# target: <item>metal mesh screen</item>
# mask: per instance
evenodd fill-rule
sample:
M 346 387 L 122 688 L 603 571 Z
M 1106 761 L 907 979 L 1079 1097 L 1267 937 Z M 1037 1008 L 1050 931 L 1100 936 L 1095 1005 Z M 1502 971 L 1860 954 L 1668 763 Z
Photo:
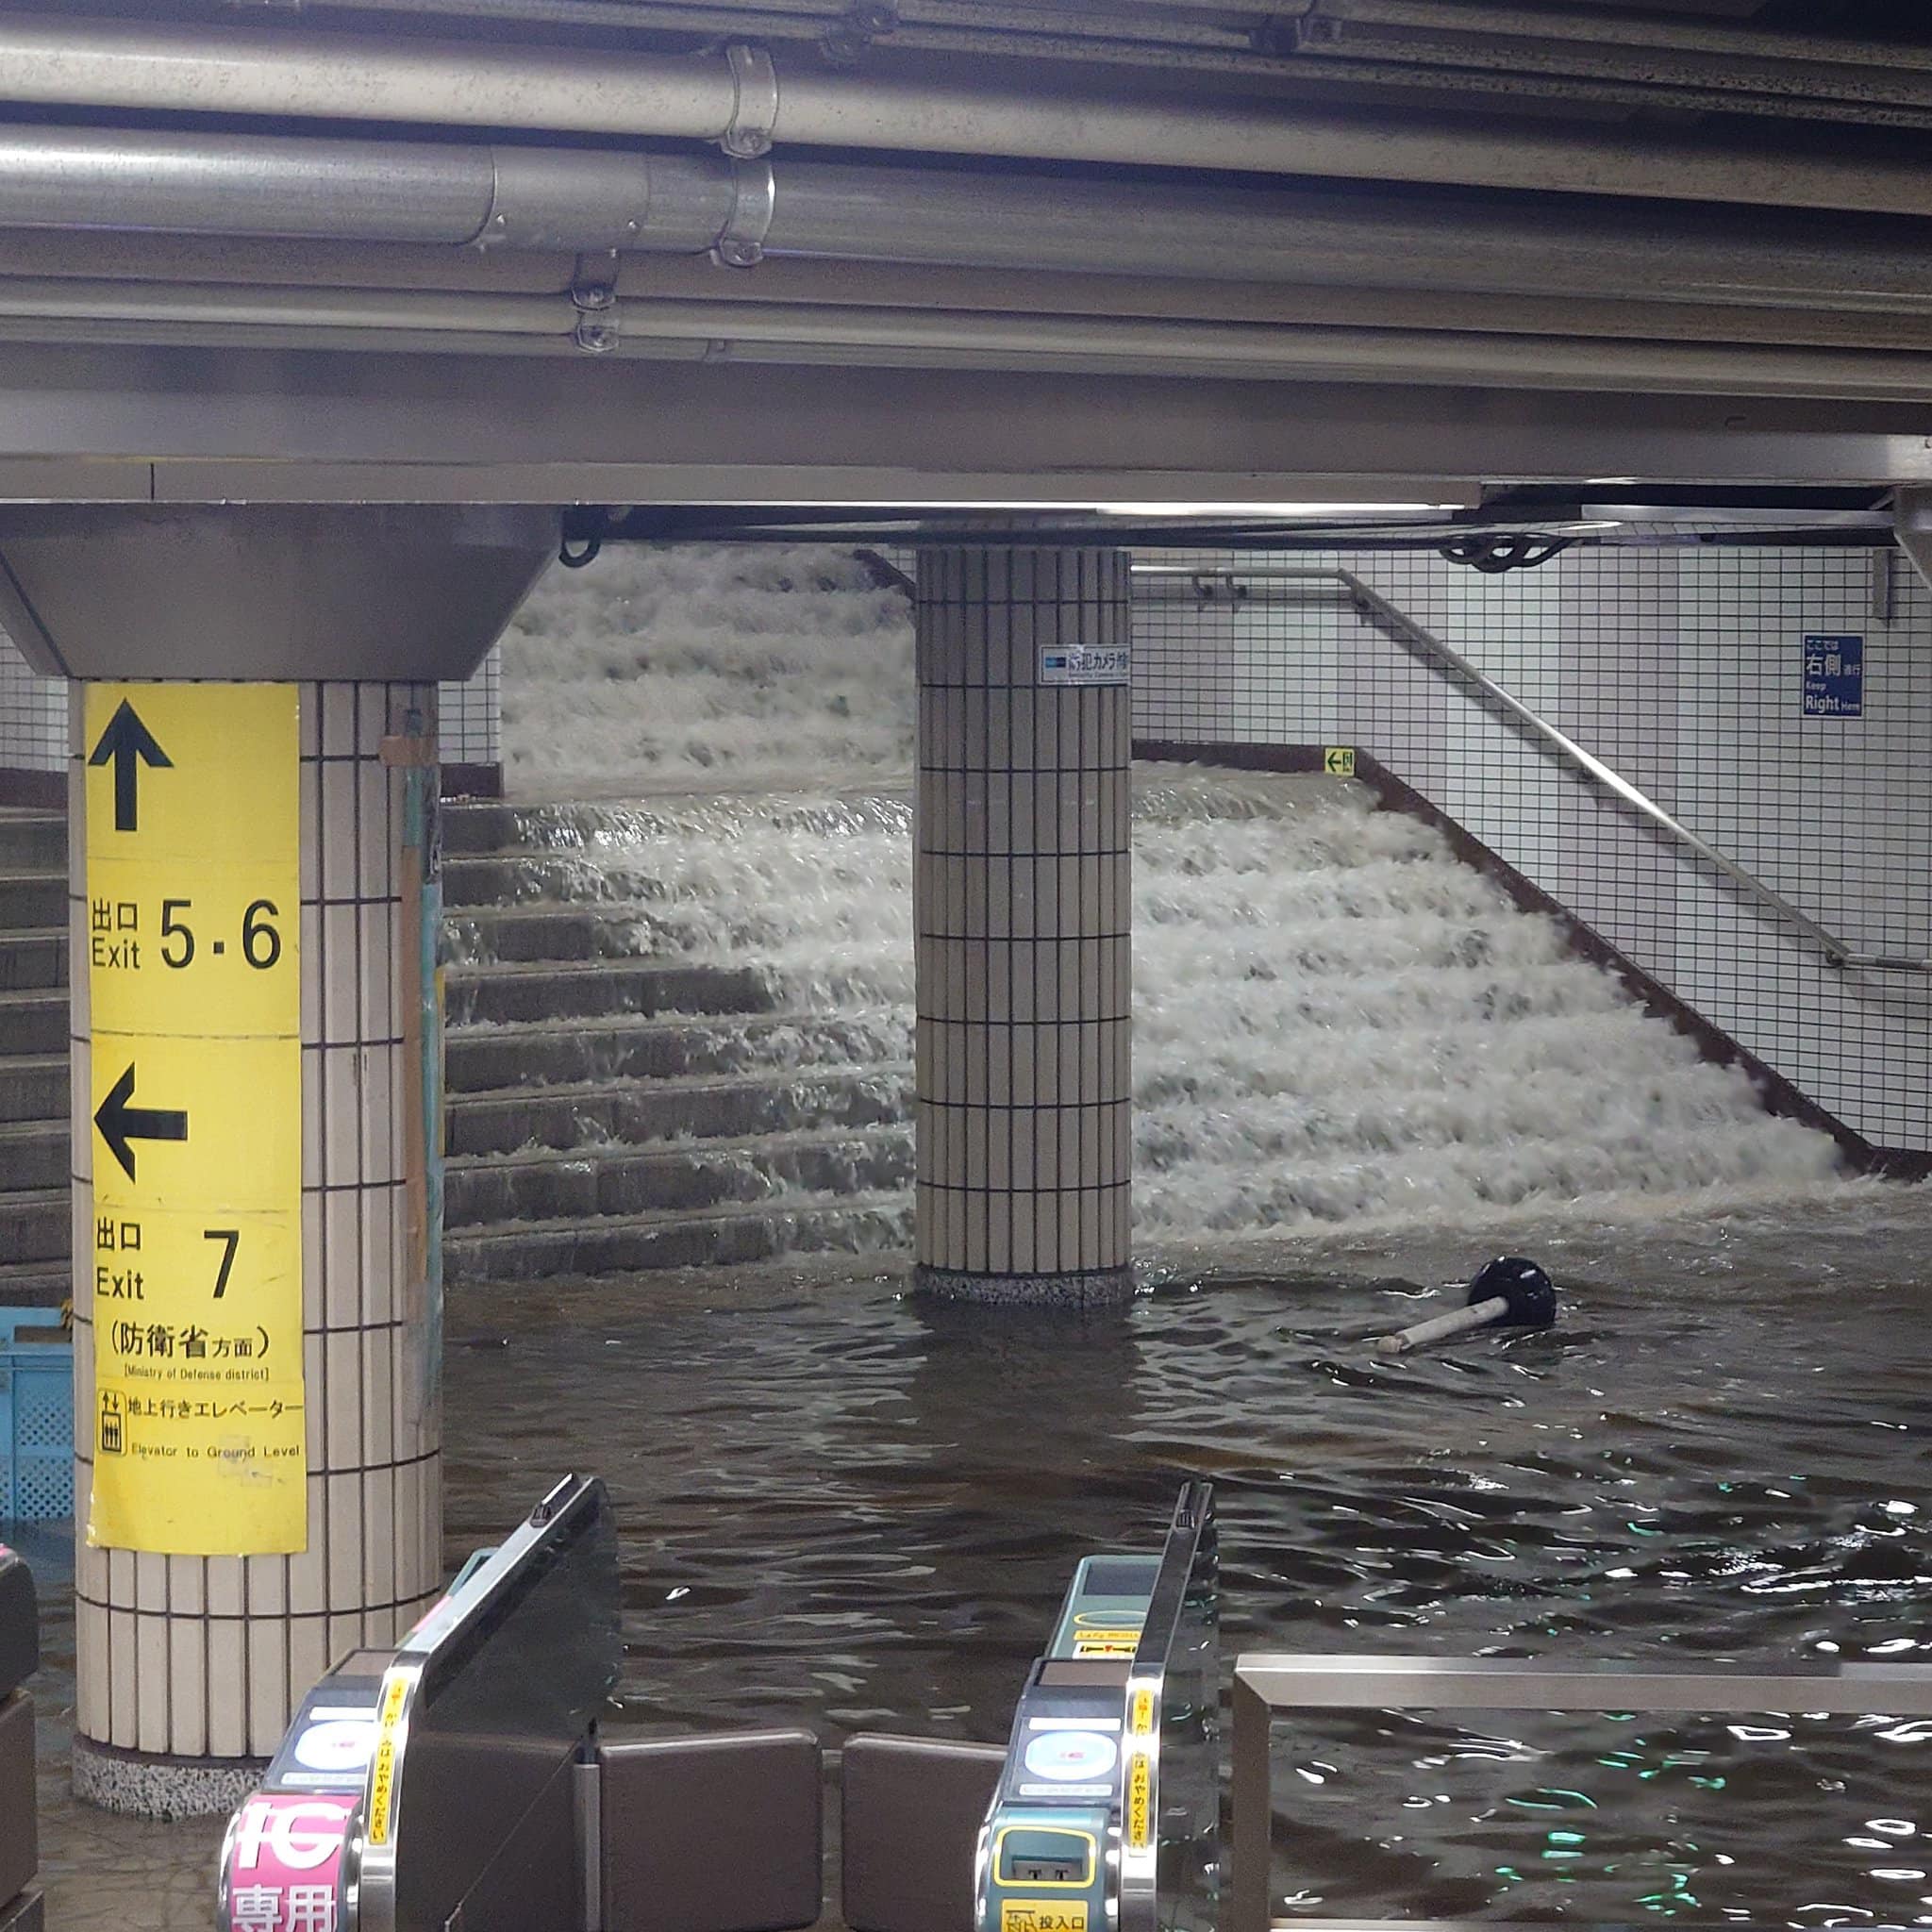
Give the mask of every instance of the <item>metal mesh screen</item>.
M 38 1522 L 65 1519 L 74 1513 L 72 1356 L 63 1348 L 41 1351 L 53 1358 L 34 1362 L 31 1350 L 0 1351 L 0 1519 Z
M 1574 549 L 1538 570 L 1491 577 L 1427 554 L 1362 551 L 1257 558 L 1198 551 L 1142 559 L 1219 570 L 1346 568 L 1856 950 L 1926 958 L 1932 945 L 1932 595 L 1901 558 L 1856 549 L 1607 547 Z M 1136 603 L 1136 738 L 1365 748 L 1657 978 L 1854 1129 L 1886 1148 L 1932 1149 L 1932 993 L 1925 975 L 1833 968 L 1815 944 L 1508 718 L 1475 686 L 1363 619 L 1335 585 L 1293 582 L 1246 599 L 1165 594 Z

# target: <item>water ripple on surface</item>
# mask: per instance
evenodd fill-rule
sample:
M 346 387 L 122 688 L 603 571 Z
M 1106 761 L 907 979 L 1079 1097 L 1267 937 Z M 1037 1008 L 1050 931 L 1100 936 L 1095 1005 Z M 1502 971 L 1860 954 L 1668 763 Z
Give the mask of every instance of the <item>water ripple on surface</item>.
M 1412 1319 L 1468 1257 L 1468 1244 L 1437 1237 L 1364 1260 L 1332 1250 L 1277 1252 L 1274 1276 L 1208 1284 L 1174 1257 L 1164 1288 L 1119 1317 L 1008 1316 L 907 1302 L 894 1279 L 792 1270 L 664 1283 L 466 1291 L 458 1324 L 508 1339 L 508 1348 L 455 1352 L 450 1368 L 452 1529 L 458 1544 L 491 1536 L 557 1468 L 586 1463 L 610 1478 L 625 1530 L 629 1715 L 655 1727 L 786 1722 L 996 1739 L 1077 1556 L 1150 1541 L 1182 1475 L 1215 1477 L 1224 1523 L 1228 1647 L 1788 1662 L 1919 1658 L 1931 1559 L 1924 1445 L 1932 1423 L 1923 1256 L 1932 1204 L 1897 1190 L 1807 1215 L 1685 1219 L 1670 1230 L 1544 1230 L 1569 1292 L 1558 1332 L 1382 1364 L 1359 1349 L 1362 1335 Z M 1909 1842 L 1927 1827 L 1925 1724 L 1771 1714 L 1705 1720 L 1326 1712 L 1279 1728 L 1280 1894 L 1308 1910 L 1597 1918 L 1643 1913 L 1798 1924 L 1927 1922 Z

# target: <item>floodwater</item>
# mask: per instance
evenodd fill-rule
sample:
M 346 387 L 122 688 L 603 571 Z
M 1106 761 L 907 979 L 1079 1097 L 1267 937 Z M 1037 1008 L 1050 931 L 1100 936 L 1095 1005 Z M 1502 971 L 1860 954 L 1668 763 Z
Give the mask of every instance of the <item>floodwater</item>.
M 1746 1662 L 1930 1661 L 1932 1190 L 1846 1184 L 1833 1199 L 1726 1211 L 1632 1197 L 1622 1219 L 1499 1220 L 1478 1231 L 1167 1251 L 1149 1259 L 1150 1292 L 1126 1310 L 1083 1318 L 928 1306 L 905 1298 L 900 1276 L 796 1268 L 466 1291 L 450 1311 L 447 1560 L 497 1537 L 567 1468 L 605 1476 L 624 1532 L 627 1650 L 623 1722 L 659 1731 L 803 1722 L 833 1744 L 858 1728 L 998 1741 L 1075 1558 L 1092 1550 L 1156 1545 L 1180 1479 L 1213 1477 L 1223 1524 L 1224 1648 Z M 1932 1924 L 1932 1723 L 1756 1714 L 1707 1723 L 1498 1715 L 1463 1723 L 1371 1713 L 1278 1728 L 1276 1909 L 1364 1917 L 1386 1913 L 1866 1926 Z M 85 1812 L 64 1791 L 73 1641 L 55 1552 L 36 1546 L 47 1608 L 42 1795 L 50 1926 L 180 1931 L 210 1924 L 215 1822 L 163 1826 Z M 1369 1357 L 1359 1338 L 1413 1320 L 1481 1256 L 1504 1248 L 1543 1257 L 1565 1291 L 1561 1326 L 1545 1337 L 1477 1337 L 1394 1364 Z
M 626 1721 L 664 1729 L 806 1723 L 833 1743 L 858 1728 L 997 1740 L 1075 1558 L 1096 1549 L 1156 1544 L 1177 1482 L 1198 1473 L 1220 1485 L 1226 1648 L 1726 1661 L 1926 1660 L 1932 1567 L 1927 1243 L 1932 1200 L 1924 1191 L 1857 1188 L 1803 1211 L 1658 1212 L 1643 1223 L 1498 1224 L 1489 1243 L 1541 1255 L 1566 1290 L 1562 1326 L 1545 1337 L 1465 1339 L 1424 1359 L 1372 1360 L 1359 1339 L 1411 1319 L 1486 1250 L 1465 1234 L 1159 1256 L 1153 1291 L 1124 1313 L 1073 1317 L 930 1307 L 904 1298 L 898 1278 L 803 1270 L 467 1293 L 454 1312 L 448 1381 L 451 1557 L 501 1530 L 564 1468 L 593 1469 L 610 1482 L 625 1543 Z M 1276 1757 L 1279 1907 L 1341 1915 L 1738 1919 L 1799 1925 L 1932 1924 L 1932 1723 L 1757 1714 L 1710 1721 L 1362 1715 L 1282 1725 Z

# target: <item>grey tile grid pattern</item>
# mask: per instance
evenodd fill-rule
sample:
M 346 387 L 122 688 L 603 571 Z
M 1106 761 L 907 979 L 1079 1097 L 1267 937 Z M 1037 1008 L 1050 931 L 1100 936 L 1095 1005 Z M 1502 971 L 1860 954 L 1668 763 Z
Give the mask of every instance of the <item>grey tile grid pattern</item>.
M 436 691 L 429 684 L 326 683 L 301 687 L 303 1222 L 308 1546 L 302 1556 L 224 1558 L 167 1557 L 76 1546 L 77 1731 L 115 1747 L 184 1758 L 265 1757 L 275 1749 L 296 1701 L 341 1652 L 362 1643 L 388 1643 L 426 1607 L 441 1588 L 441 1420 L 425 1347 L 428 1309 L 407 1270 L 401 948 L 407 937 L 399 868 L 404 776 L 379 760 L 382 737 L 404 731 L 412 709 L 434 735 Z M 78 754 L 70 767 L 72 906 L 77 958 L 85 949 L 85 799 Z M 89 1415 L 92 1372 L 91 1277 L 75 1267 L 76 1410 Z M 74 976 L 75 1121 L 89 1121 L 87 974 Z M 75 1134 L 76 1256 L 90 1255 L 90 1134 Z M 88 1491 L 92 1442 L 76 1443 L 76 1494 Z M 80 744 L 81 685 L 74 685 L 75 744 Z
M 1124 553 L 974 546 L 921 553 L 917 617 L 919 698 L 915 886 L 916 972 L 917 1258 L 923 1268 L 990 1276 L 1083 1275 L 1125 1268 L 1129 1256 L 1130 1082 L 1130 692 L 1127 687 L 1058 688 L 1037 683 L 1041 647 L 1052 643 L 1107 646 L 1128 641 L 1130 617 Z
M 58 772 L 64 768 L 67 756 L 68 710 L 65 680 L 42 676 L 32 671 L 10 639 L 0 631 L 0 770 Z
M 1906 560 L 1858 549 L 1608 545 L 1575 548 L 1538 570 L 1491 578 L 1427 554 L 1368 551 L 1250 560 L 1343 564 L 1806 912 L 1862 950 L 1932 956 L 1932 595 Z M 1821 1105 L 1878 1144 L 1922 1151 L 1932 1146 L 1932 991 L 1924 976 L 1840 971 L 1778 917 L 1507 723 L 1469 682 L 1431 670 L 1329 595 L 1238 608 L 1165 603 L 1137 608 L 1136 734 L 1152 738 L 1360 744 Z M 1822 718 L 1802 712 L 1802 638 L 1820 631 L 1864 637 L 1863 715 Z M 1224 551 L 1173 558 L 1239 570 L 1243 559 Z M 1874 569 L 1890 572 L 1889 617 L 1874 594 Z
M 467 680 L 443 682 L 439 688 L 439 753 L 445 763 L 500 764 L 501 645 L 493 645 L 480 667 Z
M 67 759 L 67 680 L 41 676 L 30 669 L 9 639 L 0 631 L 0 769 L 59 772 Z M 441 758 L 450 762 L 491 764 L 500 762 L 501 647 L 493 647 L 480 667 L 468 680 L 445 682 L 439 687 Z

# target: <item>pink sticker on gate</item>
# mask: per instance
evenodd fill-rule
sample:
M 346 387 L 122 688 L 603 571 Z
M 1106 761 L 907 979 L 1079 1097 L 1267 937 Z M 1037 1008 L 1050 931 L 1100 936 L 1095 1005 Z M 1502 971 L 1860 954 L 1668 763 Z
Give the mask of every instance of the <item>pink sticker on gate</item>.
M 231 1822 L 225 1851 L 221 1923 L 225 1932 L 339 1932 L 338 1883 L 341 1857 L 358 1799 L 353 1795 L 276 1791 L 251 1795 Z

